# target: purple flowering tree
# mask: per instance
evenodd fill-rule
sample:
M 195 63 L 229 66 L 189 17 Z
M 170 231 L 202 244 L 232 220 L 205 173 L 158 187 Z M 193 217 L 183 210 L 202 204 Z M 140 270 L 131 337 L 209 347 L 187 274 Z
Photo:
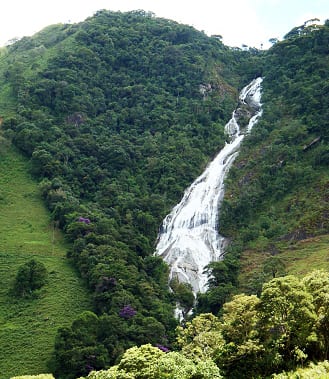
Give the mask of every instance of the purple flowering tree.
M 130 305 L 125 305 L 119 312 L 119 316 L 126 319 L 129 319 L 136 315 L 137 311 Z
M 82 222 L 86 224 L 90 224 L 90 222 L 91 222 L 89 218 L 79 217 L 78 220 L 80 222 Z

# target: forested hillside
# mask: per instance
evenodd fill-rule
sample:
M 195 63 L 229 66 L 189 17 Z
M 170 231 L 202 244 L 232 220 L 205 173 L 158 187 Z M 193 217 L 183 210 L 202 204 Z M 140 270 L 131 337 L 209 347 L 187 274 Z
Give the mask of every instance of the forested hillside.
M 329 161 L 328 140 L 328 73 L 329 63 L 327 42 L 328 38 L 328 26 L 315 29 L 306 26 L 298 33 L 288 33 L 285 40 L 272 47 L 266 55 L 264 62 L 263 74 L 265 78 L 263 86 L 264 115 L 247 140 L 234 168 L 230 173 L 227 186 L 229 191 L 235 186 L 238 195 L 227 196 L 224 213 L 223 224 L 224 230 L 230 230 L 230 225 L 239 232 L 239 238 L 246 242 L 262 237 L 265 243 L 279 237 L 288 240 L 297 240 L 328 232 L 328 173 L 327 169 Z M 273 206 L 274 210 L 270 211 L 267 206 Z M 229 197 L 236 199 L 230 202 Z
M 238 276 L 241 254 L 247 250 L 263 256 L 280 254 L 286 246 L 299 240 L 328 233 L 328 48 L 329 26 L 304 25 L 294 29 L 267 51 L 228 48 L 216 37 L 209 37 L 191 27 L 163 19 L 142 11 L 119 13 L 102 10 L 80 24 L 50 26 L 32 37 L 25 37 L 1 51 L 0 74 L 1 87 L 0 98 L 3 137 L 12 142 L 31 163 L 31 172 L 40 185 L 42 195 L 56 225 L 64 231 L 70 246 L 68 257 L 91 289 L 94 308 L 78 316 L 71 326 L 59 329 L 49 370 L 58 378 L 71 379 L 115 365 L 107 374 L 91 374 L 96 378 L 143 377 L 149 366 L 140 370 L 133 362 L 159 360 L 156 375 L 192 378 L 248 378 L 294 368 L 310 359 L 327 359 L 328 338 L 323 310 L 327 306 L 322 292 L 314 299 L 313 275 L 301 281 L 294 277 L 270 282 L 261 292 L 261 285 L 272 276 L 260 276 L 244 287 L 252 295 L 233 298 L 231 303 L 225 304 L 239 288 Z M 209 291 L 198 298 L 195 314 L 213 312 L 215 316 L 200 315 L 175 333 L 177 322 L 173 316 L 175 302 L 191 302 L 191 292 L 185 285 L 177 285 L 174 292 L 168 292 L 168 268 L 159 257 L 153 256 L 158 229 L 163 218 L 181 197 L 184 190 L 201 172 L 211 158 L 225 143 L 224 127 L 236 105 L 239 90 L 256 76 L 263 76 L 263 118 L 245 140 L 243 149 L 229 175 L 219 228 L 231 241 L 224 261 L 209 265 Z M 269 315 L 274 303 L 284 297 L 288 318 L 281 323 L 282 311 Z M 239 312 L 250 316 L 244 330 L 238 328 Z M 327 289 L 327 274 L 321 274 L 322 285 Z M 294 310 L 299 301 L 305 305 L 298 312 Z M 168 349 L 179 351 L 165 355 Z M 204 327 L 193 327 L 201 321 Z M 281 288 L 289 288 L 288 294 Z
M 169 294 L 167 287 L 167 268 L 160 258 L 152 256 L 158 229 L 163 217 L 178 200 L 185 188 L 203 169 L 211 157 L 225 142 L 223 127 L 235 105 L 239 85 L 253 77 L 253 71 L 247 64 L 257 52 L 240 54 L 225 47 L 218 38 L 210 38 L 192 28 L 142 12 L 117 13 L 101 11 L 81 24 L 52 26 L 29 38 L 24 38 L 7 48 L 2 57 L 2 70 L 4 114 L 3 132 L 31 160 L 32 173 L 41 180 L 41 191 L 57 225 L 64 230 L 72 246 L 69 256 L 93 292 L 95 314 L 83 315 L 72 326 L 59 332 L 53 366 L 55 373 L 67 378 L 87 374 L 92 367 L 98 369 L 115 362 L 127 347 L 143 343 L 171 345 L 177 321 L 172 317 L 176 294 Z M 103 332 L 94 334 L 98 324 Z M 238 75 L 238 70 L 245 72 L 243 77 Z M 250 68 L 244 71 L 243 64 Z
M 239 251 L 248 249 L 258 252 L 258 260 L 264 262 L 264 254 L 273 255 L 292 249 L 299 241 L 326 234 L 329 230 L 328 215 L 329 184 L 328 107 L 328 76 L 329 62 L 328 51 L 329 25 L 324 26 L 304 25 L 297 27 L 287 34 L 284 41 L 275 44 L 264 56 L 263 71 L 263 117 L 245 141 L 235 165 L 229 174 L 226 186 L 226 195 L 222 209 L 220 230 L 225 234 L 233 238 L 236 247 Z M 248 290 L 260 289 L 262 283 L 255 281 Z M 324 268 L 327 254 L 322 257 Z M 280 258 L 285 259 L 284 253 Z

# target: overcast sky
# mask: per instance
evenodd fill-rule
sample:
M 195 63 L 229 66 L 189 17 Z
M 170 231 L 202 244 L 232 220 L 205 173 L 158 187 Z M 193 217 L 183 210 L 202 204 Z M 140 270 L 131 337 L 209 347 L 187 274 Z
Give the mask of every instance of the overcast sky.
M 294 27 L 302 24 L 312 18 L 318 18 L 323 22 L 329 18 L 329 0 L 0 0 L 0 46 L 4 44 L 11 39 L 32 35 L 48 25 L 58 23 L 79 22 L 92 15 L 98 10 L 105 9 L 116 11 L 124 11 L 141 9 L 154 12 L 156 16 L 168 18 L 186 24 L 192 25 L 199 30 L 203 30 L 208 34 L 219 34 L 223 36 L 223 42 L 228 45 L 240 47 L 244 44 L 253 47 L 260 48 L 262 43 L 267 47 L 269 38 L 281 38 Z

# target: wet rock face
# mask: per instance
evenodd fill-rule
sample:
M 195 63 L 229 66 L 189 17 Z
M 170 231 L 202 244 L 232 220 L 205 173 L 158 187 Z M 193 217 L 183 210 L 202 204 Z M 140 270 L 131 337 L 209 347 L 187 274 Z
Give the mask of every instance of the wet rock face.
M 236 110 L 235 115 L 236 119 L 240 127 L 240 129 L 245 128 L 246 128 L 248 124 L 250 119 L 254 114 L 255 113 L 252 108 L 245 104 L 243 104 Z
M 260 97 L 258 96 L 257 89 L 255 91 L 254 87 L 246 86 L 241 92 L 239 98 L 239 102 L 236 110 L 235 111 L 235 117 L 240 127 L 240 130 L 247 127 L 251 118 L 260 111 Z
M 224 248 L 227 243 L 226 239 L 219 234 L 217 228 L 219 207 L 224 195 L 224 180 L 229 169 L 238 153 L 239 147 L 245 135 L 240 132 L 240 120 L 246 118 L 246 128 L 248 132 L 257 121 L 261 114 L 260 92 L 262 79 L 258 78 L 254 80 L 240 92 L 239 106 L 233 113 L 232 118 L 227 124 L 225 128 L 230 140 L 203 172 L 185 192 L 181 202 L 174 207 L 172 211 L 164 220 L 159 235 L 155 254 L 160 256 L 170 265 L 170 281 L 175 278 L 182 282 L 190 284 L 195 295 L 206 291 L 208 278 L 204 269 L 210 262 L 220 260 L 224 252 Z

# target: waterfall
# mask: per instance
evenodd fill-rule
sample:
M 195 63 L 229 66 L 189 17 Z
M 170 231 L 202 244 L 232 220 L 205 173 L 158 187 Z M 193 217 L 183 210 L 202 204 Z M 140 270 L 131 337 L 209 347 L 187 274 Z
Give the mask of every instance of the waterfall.
M 211 262 L 220 260 L 223 255 L 226 239 L 218 233 L 218 217 L 220 204 L 224 195 L 224 180 L 227 173 L 238 153 L 239 147 L 245 135 L 240 129 L 238 121 L 242 112 L 247 112 L 250 117 L 246 132 L 250 131 L 261 115 L 261 86 L 262 78 L 257 78 L 241 90 L 239 97 L 239 105 L 233 113 L 231 120 L 224 126 L 230 140 L 207 167 L 203 173 L 197 178 L 185 192 L 182 199 L 165 218 L 160 230 L 155 254 L 161 256 L 170 268 L 169 280 L 176 278 L 181 282 L 189 283 L 195 296 L 199 292 L 204 293 L 207 289 L 208 278 L 203 269 Z

